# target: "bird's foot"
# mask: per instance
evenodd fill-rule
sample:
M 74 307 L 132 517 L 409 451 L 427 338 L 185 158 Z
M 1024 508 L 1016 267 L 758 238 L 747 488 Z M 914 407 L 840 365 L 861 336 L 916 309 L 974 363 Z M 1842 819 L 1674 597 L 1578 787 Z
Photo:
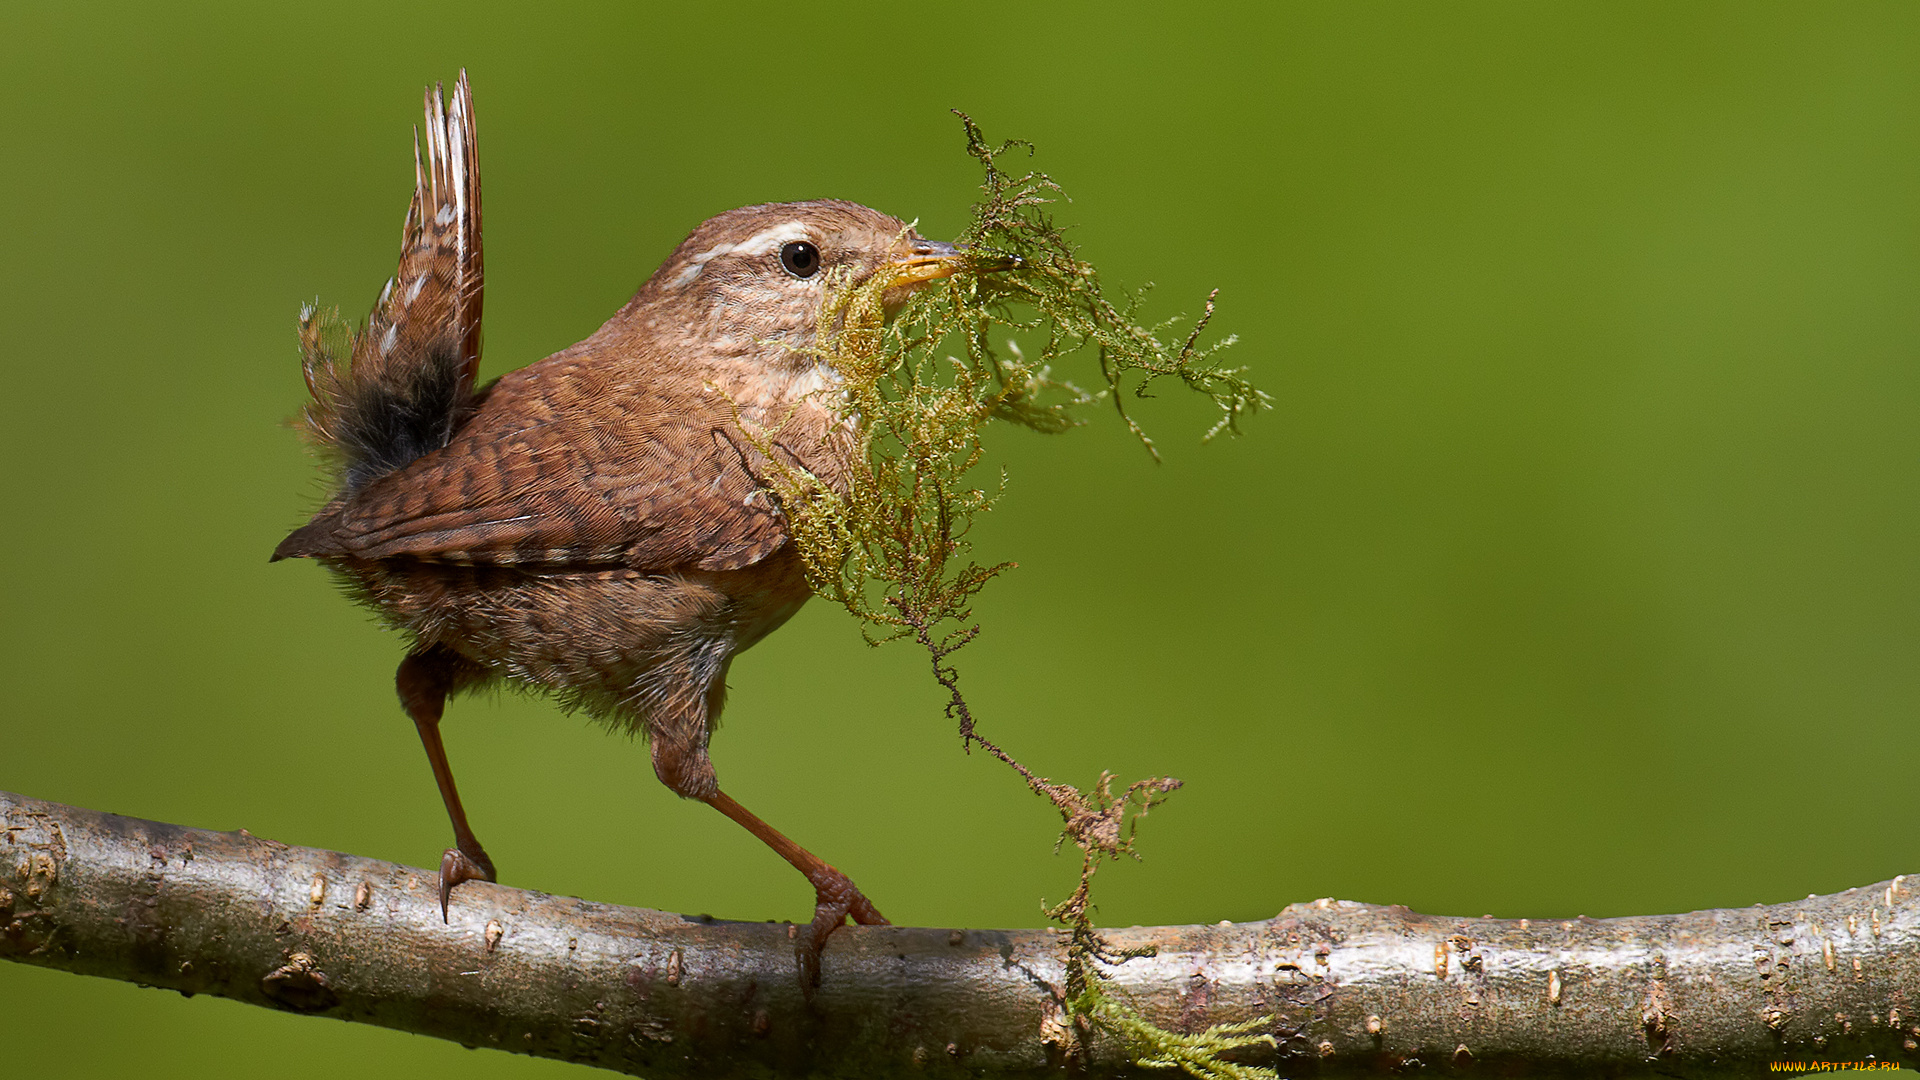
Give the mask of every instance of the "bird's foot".
M 443 922 L 449 921 L 449 902 L 452 889 L 461 883 L 472 880 L 495 881 L 496 877 L 494 866 L 484 850 L 476 845 L 471 853 L 458 847 L 447 849 L 443 854 L 439 872 L 439 897 L 443 914 Z
M 829 936 L 850 917 L 859 925 L 892 925 L 844 874 L 829 866 L 808 876 L 816 891 L 816 912 L 810 926 L 796 945 L 796 954 L 805 987 L 812 988 L 821 985 L 821 955 Z

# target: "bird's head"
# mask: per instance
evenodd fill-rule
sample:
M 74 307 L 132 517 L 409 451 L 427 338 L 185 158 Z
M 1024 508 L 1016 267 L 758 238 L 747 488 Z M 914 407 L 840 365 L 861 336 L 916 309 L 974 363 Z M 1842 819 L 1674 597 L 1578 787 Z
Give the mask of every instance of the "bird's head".
M 796 348 L 810 346 L 828 290 L 840 284 L 857 284 L 885 272 L 893 283 L 883 296 L 889 310 L 896 310 L 921 284 L 954 274 L 965 265 L 965 255 L 950 244 L 925 240 L 898 218 L 839 199 L 747 206 L 709 218 L 682 242 L 642 288 L 629 308 L 650 317 L 663 331 L 669 324 L 700 335 L 702 342 L 723 352 L 743 351 L 770 343 Z

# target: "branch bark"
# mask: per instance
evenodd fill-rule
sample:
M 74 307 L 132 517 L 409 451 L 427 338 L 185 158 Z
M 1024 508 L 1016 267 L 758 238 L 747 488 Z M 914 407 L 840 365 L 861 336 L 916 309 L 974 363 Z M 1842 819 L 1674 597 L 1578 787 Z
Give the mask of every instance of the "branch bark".
M 1130 1073 L 1128 1048 L 1096 1036 L 1080 1062 L 1068 1062 L 1057 994 L 1063 966 L 1061 939 L 1044 930 L 841 929 L 827 947 L 820 990 L 802 992 L 789 924 L 736 923 L 614 906 L 476 882 L 463 885 L 443 926 L 431 871 L 252 837 L 140 820 L 0 793 L 0 958 L 385 1027 L 654 1077 L 1016 1077 L 1079 1069 L 1094 1077 Z M 1541 1070 L 1567 1075 L 1752 1073 L 1774 1060 L 1920 1062 L 1920 882 L 1899 879 L 1788 904 L 1667 916 L 1558 920 L 1463 919 L 1328 899 L 1289 907 L 1267 922 L 1108 931 L 1116 946 L 1157 945 L 1159 954 L 1114 968 L 1116 994 L 1163 1028 L 1184 1032 L 1267 1014 L 1279 1049 L 1247 1051 L 1246 1064 L 1276 1064 L 1285 1075 L 1341 1075 L 1425 1067 L 1461 1072 Z

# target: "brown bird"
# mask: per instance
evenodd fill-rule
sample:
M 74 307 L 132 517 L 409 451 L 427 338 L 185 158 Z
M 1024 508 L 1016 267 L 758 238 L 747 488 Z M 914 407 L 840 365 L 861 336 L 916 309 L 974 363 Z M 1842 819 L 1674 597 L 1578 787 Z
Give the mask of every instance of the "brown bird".
M 847 917 L 869 925 L 887 921 L 846 876 L 780 833 L 720 790 L 708 752 L 733 658 L 793 616 L 810 594 L 768 479 L 764 445 L 833 486 L 844 486 L 847 430 L 835 407 L 836 374 L 812 351 L 828 284 L 886 272 L 897 282 L 888 302 L 965 265 L 954 246 L 922 240 L 898 218 L 834 199 L 743 207 L 703 222 L 619 311 L 585 341 L 477 388 L 483 287 L 480 194 L 471 94 L 463 71 L 449 106 L 438 86 L 426 94 L 426 164 L 419 157 L 398 269 L 339 363 L 312 306 L 301 312 L 305 373 L 312 396 L 302 426 L 338 470 L 333 499 L 277 547 L 272 558 L 317 557 L 413 645 L 396 672 L 399 699 L 418 729 L 456 836 L 439 867 L 443 918 L 454 886 L 471 879 L 495 880 L 495 868 L 465 817 L 438 729 L 448 695 L 501 679 L 554 693 L 564 704 L 646 735 L 656 776 L 679 796 L 703 801 L 746 828 L 805 875 L 817 892 L 816 916 L 799 949 L 804 978 L 817 983 L 820 947 Z

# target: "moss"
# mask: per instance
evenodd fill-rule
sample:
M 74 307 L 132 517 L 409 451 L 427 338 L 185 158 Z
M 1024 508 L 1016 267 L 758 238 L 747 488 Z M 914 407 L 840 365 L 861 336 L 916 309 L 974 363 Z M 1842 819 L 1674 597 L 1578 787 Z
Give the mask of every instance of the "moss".
M 1205 438 L 1239 430 L 1244 418 L 1268 406 L 1268 397 L 1216 357 L 1233 339 L 1201 343 L 1215 307 L 1210 295 L 1200 317 L 1183 330 L 1172 320 L 1147 326 L 1136 318 L 1146 291 L 1133 292 L 1117 305 L 1105 296 L 1096 270 L 1084 261 L 1045 210 L 1060 190 L 1044 173 L 1006 173 L 999 159 L 1028 146 L 1014 141 L 991 148 L 973 121 L 963 116 L 968 152 L 985 168 L 982 197 L 960 242 L 970 255 L 962 272 L 922 288 L 890 322 L 882 299 L 901 279 L 888 271 L 833 283 L 819 325 L 829 328 L 812 351 L 841 375 L 839 407 L 854 433 L 847 494 L 841 497 L 797 468 L 778 469 L 773 480 L 817 592 L 848 607 L 876 641 L 968 622 L 970 597 L 1011 564 L 984 565 L 968 560 L 966 537 L 975 516 L 991 508 L 1005 480 L 984 487 L 969 479 L 982 457 L 982 431 L 996 421 L 1056 434 L 1081 424 L 1086 407 L 1106 397 L 1151 452 L 1152 442 L 1123 405 L 1169 379 L 1210 398 L 1220 413 Z M 1091 394 L 1054 373 L 1056 365 L 1088 357 L 1102 388 Z M 955 648 L 972 634 L 967 630 L 938 638 Z M 1030 356 L 1012 340 L 1016 335 L 1041 344 Z
M 1271 1017 L 1258 1017 L 1241 1023 L 1216 1025 L 1196 1034 L 1171 1033 L 1150 1023 L 1097 987 L 1090 989 L 1073 1009 L 1074 1014 L 1090 1017 L 1096 1026 L 1120 1038 L 1130 1049 L 1134 1065 L 1147 1068 L 1180 1069 L 1201 1080 L 1277 1080 L 1277 1071 L 1268 1067 L 1247 1065 L 1224 1060 L 1223 1053 L 1257 1046 L 1274 1047 L 1277 1041 L 1271 1034 L 1251 1034 L 1270 1023 Z
M 1124 403 L 1168 382 L 1207 396 L 1220 412 L 1204 439 L 1239 431 L 1244 419 L 1268 406 L 1268 397 L 1215 357 L 1233 338 L 1201 343 L 1215 310 L 1212 295 L 1193 324 L 1139 322 L 1144 289 L 1115 304 L 1046 210 L 1061 191 L 1044 173 L 1006 173 L 1000 160 L 1030 146 L 1015 141 L 992 147 L 963 114 L 968 153 L 985 168 L 982 197 L 961 240 L 968 257 L 959 273 L 920 289 L 890 321 L 883 301 L 902 279 L 889 271 L 832 282 L 813 353 L 840 375 L 838 409 L 850 435 L 843 495 L 772 451 L 776 432 L 747 429 L 773 464 L 772 482 L 815 591 L 853 612 L 872 645 L 906 636 L 926 649 L 966 749 L 978 747 L 1011 767 L 1063 817 L 1062 843 L 1072 841 L 1083 857 L 1074 894 L 1047 914 L 1068 929 L 1067 976 L 1060 998 L 1079 1052 L 1096 1032 L 1120 1039 L 1141 1066 L 1182 1069 L 1205 1080 L 1254 1080 L 1274 1072 L 1223 1061 L 1223 1051 L 1273 1043 L 1272 1036 L 1251 1034 L 1266 1018 L 1183 1036 L 1157 1028 L 1110 994 L 1104 968 L 1126 961 L 1091 925 L 1090 887 L 1099 864 L 1123 856 L 1138 857 L 1131 844 L 1136 820 L 1181 785 L 1165 776 L 1137 781 L 1116 795 L 1107 772 L 1087 791 L 1037 775 L 977 730 L 950 657 L 978 634 L 969 606 L 974 594 L 1013 564 L 974 562 L 966 539 L 976 516 L 992 508 L 1007 478 L 983 486 L 971 477 L 983 457 L 982 432 L 995 421 L 1058 434 L 1083 423 L 1086 409 L 1104 398 L 1157 460 L 1154 445 Z M 1055 367 L 1090 359 L 1093 393 L 1055 375 Z M 1009 338 L 1041 343 L 1030 356 Z

